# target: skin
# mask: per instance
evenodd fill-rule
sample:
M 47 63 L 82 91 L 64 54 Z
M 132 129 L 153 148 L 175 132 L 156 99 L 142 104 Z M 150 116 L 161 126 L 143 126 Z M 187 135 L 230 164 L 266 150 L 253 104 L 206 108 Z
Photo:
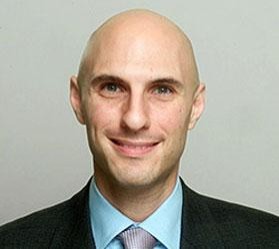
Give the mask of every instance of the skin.
M 82 124 L 86 125 L 89 144 L 93 156 L 95 181 L 100 191 L 109 201 L 115 207 L 134 221 L 142 221 L 155 211 L 170 194 L 174 188 L 178 174 L 180 159 L 185 146 L 188 131 L 194 127 L 204 108 L 204 98 L 205 86 L 199 82 L 197 69 L 190 41 L 178 27 L 167 19 L 153 12 L 145 10 L 132 10 L 116 15 L 103 24 L 90 38 L 81 61 L 79 75 L 71 77 L 70 92 L 70 100 L 78 120 Z

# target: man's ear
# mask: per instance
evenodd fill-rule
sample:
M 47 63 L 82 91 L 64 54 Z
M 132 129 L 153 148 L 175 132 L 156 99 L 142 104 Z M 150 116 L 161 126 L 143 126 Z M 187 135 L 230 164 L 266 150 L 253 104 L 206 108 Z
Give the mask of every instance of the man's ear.
M 190 130 L 194 128 L 203 111 L 205 107 L 205 85 L 200 83 L 198 87 L 195 92 L 193 101 L 191 113 L 190 120 L 188 127 L 188 130 Z
M 81 96 L 81 90 L 78 84 L 76 76 L 72 76 L 70 80 L 70 101 L 73 109 L 79 122 L 82 124 L 85 124 L 84 113 L 83 115 Z

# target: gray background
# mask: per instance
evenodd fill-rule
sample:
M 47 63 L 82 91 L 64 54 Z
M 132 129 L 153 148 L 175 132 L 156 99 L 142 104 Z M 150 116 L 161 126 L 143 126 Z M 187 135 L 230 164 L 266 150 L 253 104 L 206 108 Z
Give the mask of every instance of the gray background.
M 183 156 L 181 174 L 190 186 L 199 192 L 226 200 L 243 204 L 279 214 L 279 171 L 278 167 L 279 157 L 279 119 L 278 115 L 279 97 L 278 75 L 279 49 L 279 2 L 275 0 L 263 1 L 259 0 L 203 1 L 199 0 L 179 1 L 142 0 L 138 1 L 127 0 L 109 1 L 71 0 L 49 1 L 27 0 L 1 0 L 0 15 L 0 163 L 0 224 L 68 198 L 85 184 L 92 172 L 91 159 L 85 135 L 85 129 L 79 125 L 75 119 L 68 100 L 69 90 L 69 76 L 77 72 L 80 55 L 90 33 L 109 16 L 123 10 L 138 7 L 150 8 L 167 16 L 177 23 L 192 39 L 200 71 L 201 79 L 207 84 L 207 108 L 198 125 L 189 135 L 187 151 Z

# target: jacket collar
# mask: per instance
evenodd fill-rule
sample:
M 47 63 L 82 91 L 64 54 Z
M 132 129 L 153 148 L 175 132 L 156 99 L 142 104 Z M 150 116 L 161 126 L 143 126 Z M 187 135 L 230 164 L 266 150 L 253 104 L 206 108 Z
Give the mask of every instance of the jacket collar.
M 64 223 L 57 227 L 55 231 L 51 242 L 50 249 L 69 249 L 67 248 L 76 249 L 96 249 L 94 239 L 92 236 L 89 214 L 89 189 L 91 178 L 87 184 L 80 192 L 75 195 L 68 201 L 63 205 L 68 206 L 67 210 L 64 214 L 63 221 Z
M 182 219 L 181 234 L 180 249 L 186 249 L 203 248 L 206 244 L 207 248 L 224 248 L 221 237 L 217 228 L 217 226 L 212 216 L 209 208 L 207 203 L 210 199 L 199 194 L 195 192 L 185 185 L 185 184 L 181 178 L 183 193 L 183 202 Z

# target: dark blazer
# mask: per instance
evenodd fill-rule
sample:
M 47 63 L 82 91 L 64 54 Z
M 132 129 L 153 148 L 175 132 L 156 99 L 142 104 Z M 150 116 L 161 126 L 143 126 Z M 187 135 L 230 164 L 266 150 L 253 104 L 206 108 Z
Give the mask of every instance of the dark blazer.
M 265 249 L 274 248 L 279 249 L 279 217 L 249 208 L 203 196 L 191 190 L 182 181 L 183 191 L 183 204 L 181 236 L 181 248 L 189 249 L 198 248 L 196 249 L 210 248 L 214 249 L 225 248 L 234 248 L 238 249 L 245 248 L 261 248 Z M 91 249 L 95 248 L 94 240 L 92 234 L 89 216 L 88 194 L 89 190 L 89 183 L 85 188 L 69 200 L 47 209 L 32 214 L 28 216 L 12 222 L 0 227 L 0 249 Z

